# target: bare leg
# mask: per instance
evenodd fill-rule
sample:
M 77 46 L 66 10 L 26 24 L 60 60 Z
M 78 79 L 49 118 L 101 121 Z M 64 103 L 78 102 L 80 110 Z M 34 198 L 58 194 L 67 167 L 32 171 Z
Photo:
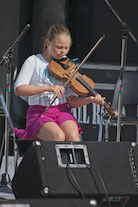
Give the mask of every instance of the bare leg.
M 80 141 L 78 127 L 76 123 L 77 122 L 75 122 L 71 120 L 68 120 L 64 122 L 60 125 L 60 127 L 63 131 L 65 133 L 66 141 Z
M 41 127 L 39 131 L 37 132 L 36 136 L 41 139 L 45 141 L 65 141 L 65 134 L 62 130 L 56 123 L 52 122 L 48 122 L 46 123 L 42 126 Z

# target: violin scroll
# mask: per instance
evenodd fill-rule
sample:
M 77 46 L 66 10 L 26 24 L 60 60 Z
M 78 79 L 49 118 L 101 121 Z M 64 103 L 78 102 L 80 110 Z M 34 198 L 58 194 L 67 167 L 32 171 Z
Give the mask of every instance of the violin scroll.
M 115 111 L 111 109 L 110 105 L 107 103 L 106 103 L 103 105 L 104 107 L 107 111 L 110 116 L 113 117 L 115 116 Z

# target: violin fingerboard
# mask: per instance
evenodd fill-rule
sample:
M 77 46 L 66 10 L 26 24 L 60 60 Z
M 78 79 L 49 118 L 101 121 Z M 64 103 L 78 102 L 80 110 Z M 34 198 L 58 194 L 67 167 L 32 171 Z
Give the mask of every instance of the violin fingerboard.
M 97 92 L 84 80 L 81 76 L 77 76 L 76 79 L 78 81 L 89 91 L 95 96 L 97 95 Z

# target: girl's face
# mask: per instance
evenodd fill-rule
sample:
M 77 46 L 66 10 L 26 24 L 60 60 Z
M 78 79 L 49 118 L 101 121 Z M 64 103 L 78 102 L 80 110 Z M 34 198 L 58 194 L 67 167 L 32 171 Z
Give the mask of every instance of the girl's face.
M 53 58 L 58 59 L 62 59 L 63 57 L 64 56 L 68 54 L 70 47 L 71 43 L 71 39 L 70 36 L 65 35 L 63 34 L 64 35 L 59 35 L 55 36 L 55 37 L 50 43 L 49 39 L 46 39 L 46 44 L 48 48 L 49 52 Z

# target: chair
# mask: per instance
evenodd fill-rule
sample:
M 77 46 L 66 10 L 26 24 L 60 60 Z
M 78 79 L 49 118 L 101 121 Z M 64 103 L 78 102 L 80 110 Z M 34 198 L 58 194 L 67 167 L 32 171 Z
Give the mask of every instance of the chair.
M 130 115 L 128 111 L 129 107 L 130 109 L 130 105 L 138 105 L 138 71 L 125 71 L 123 75 L 122 86 L 123 84 L 122 102 L 121 106 L 122 106 L 121 110 L 122 112 L 120 116 L 121 116 L 121 126 L 124 125 L 138 125 L 138 118 L 136 113 L 136 116 L 132 116 L 130 111 Z M 102 114 L 99 128 L 99 134 L 98 141 L 101 141 L 102 139 L 102 128 L 104 121 L 105 123 L 105 140 L 108 141 L 108 129 L 110 124 L 118 123 L 118 100 L 120 89 L 120 77 L 119 77 L 115 86 L 115 88 L 113 97 L 112 104 L 111 108 L 116 112 L 116 115 L 110 119 L 110 123 L 109 120 L 109 116 L 106 114 Z M 126 109 L 126 113 L 125 115 L 125 111 Z
M 28 101 L 18 96 L 16 96 L 14 92 L 14 88 L 12 86 L 11 92 L 11 96 L 10 113 L 11 117 L 14 127 L 16 126 L 17 128 L 21 129 L 25 129 L 26 125 L 26 112 L 29 107 L 27 102 Z M 17 137 L 16 136 L 16 140 L 17 152 L 18 150 L 17 155 L 18 153 L 17 160 L 20 154 L 20 156 L 23 156 L 27 150 L 30 146 L 32 142 L 36 140 L 40 140 L 39 138 L 35 137 L 32 139 L 28 140 L 24 140 Z M 15 161 L 17 162 L 19 161 Z

